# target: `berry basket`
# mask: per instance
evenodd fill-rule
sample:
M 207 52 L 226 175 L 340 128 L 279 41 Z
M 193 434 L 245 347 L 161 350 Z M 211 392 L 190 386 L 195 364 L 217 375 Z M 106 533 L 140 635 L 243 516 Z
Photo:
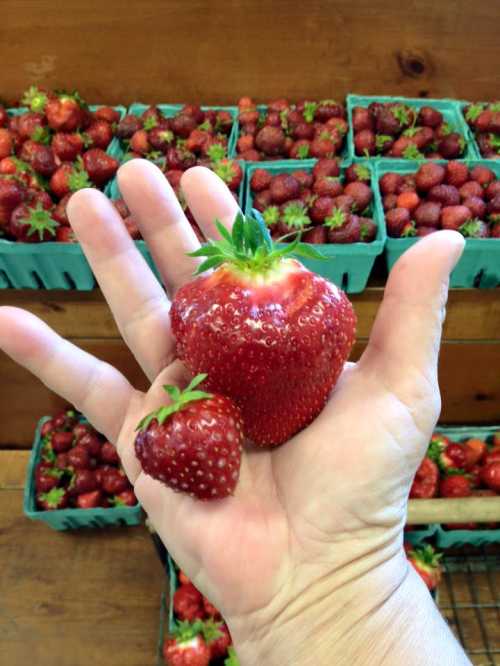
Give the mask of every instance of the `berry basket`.
M 487 545 L 500 543 L 500 527 L 496 529 L 486 529 L 479 527 L 479 529 L 469 530 L 464 529 L 450 530 L 446 529 L 443 525 L 437 525 L 435 533 L 436 545 L 440 548 L 460 548 L 466 545 L 470 545 L 479 548 Z M 477 426 L 447 427 L 440 427 L 435 430 L 453 439 L 459 441 L 470 438 L 475 437 L 485 440 L 494 433 L 500 430 L 500 425 L 495 426 L 487 426 L 481 427 Z M 500 495 L 498 498 L 500 516 Z
M 461 100 L 456 102 L 460 110 L 463 120 L 464 124 L 467 126 L 469 133 L 471 145 L 474 147 L 476 153 L 477 159 L 483 159 L 494 162 L 500 158 L 500 153 L 497 158 L 489 158 L 483 157 L 480 147 L 477 141 L 476 136 L 473 129 L 469 125 L 465 116 L 465 107 L 469 106 L 472 102 Z M 487 102 L 478 102 L 482 105 L 488 104 Z
M 415 529 L 409 530 L 404 532 L 404 538 L 405 542 L 408 542 L 415 546 L 424 545 L 428 541 L 433 539 L 437 531 L 438 525 L 432 524 L 424 526 L 420 529 Z
M 469 128 L 462 115 L 459 103 L 454 100 L 443 99 L 410 98 L 390 96 L 368 96 L 349 94 L 347 98 L 347 111 L 349 128 L 347 140 L 348 150 L 348 158 L 353 161 L 386 159 L 391 160 L 402 158 L 390 158 L 386 156 L 371 156 L 367 158 L 357 155 L 354 146 L 354 136 L 352 122 L 352 116 L 353 108 L 359 106 L 365 108 L 369 106 L 372 102 L 406 104 L 411 106 L 418 110 L 425 106 L 430 106 L 441 112 L 446 122 L 463 136 L 466 143 L 466 150 L 461 159 L 476 159 L 480 156 L 477 151 L 475 142 Z M 404 160 L 410 162 L 414 160 Z
M 35 468 L 40 459 L 42 443 L 41 430 L 43 425 L 51 417 L 43 417 L 38 423 L 28 466 L 23 501 L 23 507 L 25 515 L 32 520 L 39 520 L 44 522 L 53 529 L 60 531 L 84 528 L 96 528 L 112 526 L 130 526 L 142 524 L 142 509 L 139 503 L 134 506 L 124 506 L 108 508 L 98 508 L 86 509 L 70 508 L 51 511 L 45 511 L 37 509 L 35 500 L 36 490 L 35 492 L 34 474 Z
M 376 257 L 382 253 L 385 244 L 386 234 L 383 215 L 372 204 L 373 218 L 377 226 L 377 236 L 371 243 L 329 244 L 314 246 L 325 256 L 325 260 L 318 259 L 300 258 L 301 262 L 309 269 L 330 280 L 348 293 L 359 293 L 365 289 Z M 311 171 L 317 160 L 307 160 L 301 161 L 287 160 L 268 163 L 257 162 L 248 163 L 246 171 L 246 190 L 245 213 L 248 215 L 252 213 L 253 198 L 249 185 L 252 174 L 256 169 L 264 168 L 273 175 L 292 172 L 299 169 L 307 171 Z M 376 182 L 374 170 L 369 166 L 372 171 L 371 181 L 370 185 L 374 194 Z M 342 166 L 344 170 L 350 164 L 346 162 Z
M 53 242 L 39 243 L 18 243 L 0 239 L 0 288 L 35 289 L 90 290 L 94 288 L 96 283 L 87 261 L 78 244 L 73 244 Z M 115 136 L 107 149 L 107 153 L 115 158 L 119 148 L 119 141 Z M 8 110 L 9 115 L 20 115 L 28 110 L 25 108 L 15 108 Z M 115 109 L 119 112 L 122 118 L 125 114 L 125 107 L 116 105 Z M 95 111 L 102 105 L 91 105 L 90 110 Z
M 470 238 L 466 240 L 464 251 L 450 278 L 450 288 L 469 288 L 473 287 L 488 288 L 494 288 L 500 285 L 500 239 L 491 238 L 475 239 Z M 403 160 L 378 160 L 375 166 L 375 184 L 374 191 L 375 207 L 377 216 L 381 221 L 385 219 L 381 195 L 378 183 L 381 176 L 389 172 L 396 172 L 402 174 L 415 173 L 421 164 Z M 390 271 L 401 255 L 414 244 L 418 242 L 419 238 L 392 238 L 387 236 L 385 247 L 385 255 L 388 272 Z M 480 165 L 486 166 L 490 169 L 500 178 L 500 162 L 489 160 L 462 160 L 471 168 Z M 446 161 L 435 161 L 445 166 Z

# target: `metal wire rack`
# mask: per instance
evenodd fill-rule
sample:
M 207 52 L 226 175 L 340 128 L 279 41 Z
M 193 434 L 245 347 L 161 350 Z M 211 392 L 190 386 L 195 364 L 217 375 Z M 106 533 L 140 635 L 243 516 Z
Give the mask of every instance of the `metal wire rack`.
M 454 553 L 449 551 L 444 560 L 444 577 L 439 589 L 437 602 L 448 623 L 468 654 L 473 664 L 477 666 L 500 666 L 500 549 L 496 546 L 482 549 L 469 549 Z

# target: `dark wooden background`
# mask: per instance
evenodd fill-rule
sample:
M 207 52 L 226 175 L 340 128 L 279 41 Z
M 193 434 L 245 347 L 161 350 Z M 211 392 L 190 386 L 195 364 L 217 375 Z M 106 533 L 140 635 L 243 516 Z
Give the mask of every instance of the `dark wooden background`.
M 196 101 L 228 103 L 247 93 L 262 101 L 275 96 L 326 98 L 341 97 L 348 92 L 491 99 L 499 94 L 499 39 L 500 3 L 463 0 L 420 0 L 416 2 L 357 0 L 309 0 L 305 2 L 278 0 L 143 1 L 135 3 L 95 0 L 77 2 L 73 0 L 43 1 L 3 0 L 0 4 L 0 97 L 13 100 L 32 82 L 53 87 L 77 87 L 89 101 L 106 101 L 114 103 Z

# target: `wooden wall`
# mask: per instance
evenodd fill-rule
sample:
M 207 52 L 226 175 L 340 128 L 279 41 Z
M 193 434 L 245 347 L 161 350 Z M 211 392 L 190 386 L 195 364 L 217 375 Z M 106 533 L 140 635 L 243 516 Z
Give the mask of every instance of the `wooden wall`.
M 4 0 L 0 4 L 0 98 L 13 99 L 32 82 L 52 87 L 78 87 L 87 100 L 128 103 L 134 101 L 197 101 L 229 103 L 246 93 L 262 100 L 278 96 L 323 98 L 340 97 L 349 92 L 489 99 L 499 95 L 499 39 L 500 5 L 498 0 L 483 3 L 466 0 L 419 0 L 415 2 L 360 0 L 310 0 L 298 3 L 292 0 L 166 0 L 128 2 L 89 0 L 80 3 L 73 0 Z

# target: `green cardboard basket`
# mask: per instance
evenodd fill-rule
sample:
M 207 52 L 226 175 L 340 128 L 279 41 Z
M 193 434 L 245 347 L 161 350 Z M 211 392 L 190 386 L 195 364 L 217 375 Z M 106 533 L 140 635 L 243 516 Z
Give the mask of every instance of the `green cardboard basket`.
M 343 160 L 348 159 L 348 134 L 344 138 L 343 146 L 341 152 L 335 156 Z M 264 104 L 256 105 L 256 109 L 260 114 L 264 114 L 268 110 L 268 105 Z M 238 138 L 239 138 L 240 128 L 238 116 L 240 114 L 237 114 L 236 125 L 236 131 L 235 152 Z M 295 161 L 302 165 L 306 162 L 311 161 L 312 158 L 307 158 L 302 160 L 301 159 L 293 160 L 279 160 L 280 164 L 282 162 Z M 258 162 L 246 162 L 249 164 L 268 164 L 276 161 L 271 159 L 269 160 L 262 160 Z
M 441 112 L 446 122 L 463 136 L 466 143 L 466 149 L 464 155 L 459 159 L 478 159 L 478 154 L 470 130 L 461 113 L 459 104 L 455 100 L 443 99 L 410 98 L 391 96 L 369 96 L 351 94 L 347 95 L 347 109 L 349 129 L 348 134 L 348 158 L 354 161 L 369 159 L 375 161 L 383 159 L 388 160 L 396 160 L 401 158 L 391 158 L 387 156 L 372 156 L 368 158 L 356 155 L 354 145 L 354 138 L 352 122 L 352 116 L 353 108 L 359 106 L 366 108 L 373 102 L 407 104 L 419 110 L 424 106 L 430 106 Z M 403 160 L 412 163 L 416 160 Z
M 35 289 L 90 290 L 94 288 L 96 283 L 86 259 L 78 244 L 72 244 L 53 242 L 39 243 L 21 243 L 0 239 L 0 289 L 13 288 L 20 289 L 24 288 Z M 119 147 L 118 138 L 114 137 L 106 152 L 115 158 Z M 20 115 L 28 110 L 25 108 L 14 108 L 7 111 L 11 115 Z M 114 106 L 122 118 L 125 114 L 126 108 L 122 106 Z M 92 111 L 96 110 L 102 105 L 89 105 Z
M 373 218 L 378 227 L 376 239 L 370 243 L 334 244 L 327 244 L 315 247 L 327 258 L 323 260 L 318 260 L 300 257 L 300 261 L 310 270 L 328 279 L 348 293 L 359 293 L 365 289 L 376 257 L 382 253 L 386 238 L 384 219 L 378 210 L 373 207 Z M 268 163 L 258 162 L 248 163 L 246 175 L 247 177 L 245 211 L 247 215 L 252 214 L 253 198 L 249 185 L 252 174 L 256 169 L 263 168 L 275 175 L 281 173 L 290 173 L 299 169 L 311 171 L 317 160 L 309 160 L 299 161 L 288 160 Z M 371 186 L 375 196 L 376 183 L 374 170 L 366 163 L 372 171 Z M 341 175 L 349 164 L 343 162 Z
M 500 285 L 500 239 L 487 238 L 485 239 L 466 239 L 464 251 L 450 278 L 450 288 L 463 288 L 468 287 L 493 288 Z M 413 173 L 417 171 L 421 163 L 415 163 L 405 160 L 378 160 L 375 166 L 376 184 L 374 189 L 375 201 L 375 208 L 380 219 L 385 220 L 381 194 L 378 183 L 381 176 L 386 173 L 393 172 L 404 174 Z M 390 271 L 401 255 L 419 240 L 419 238 L 394 238 L 387 236 L 385 247 L 385 257 L 388 271 Z M 500 161 L 488 160 L 461 160 L 471 168 L 478 165 L 484 165 L 491 169 L 500 179 Z M 444 165 L 446 161 L 435 161 Z
M 495 159 L 487 158 L 483 157 L 478 143 L 476 137 L 474 130 L 470 127 L 465 117 L 464 108 L 473 103 L 465 100 L 461 100 L 456 102 L 460 110 L 463 121 L 467 128 L 469 133 L 470 141 L 473 146 L 476 153 L 476 158 L 481 160 L 485 160 L 488 162 L 494 162 L 500 159 L 500 155 Z M 485 102 L 477 102 L 480 104 L 488 104 Z
M 428 541 L 434 539 L 435 535 L 437 531 L 438 525 L 434 524 L 430 524 L 426 526 L 423 526 L 422 529 L 407 531 L 404 532 L 404 541 L 410 543 L 415 546 L 419 546 L 424 544 Z
M 142 523 L 142 509 L 139 503 L 134 506 L 86 509 L 71 508 L 49 511 L 37 510 L 35 498 L 36 494 L 34 476 L 35 466 L 40 460 L 42 444 L 42 439 L 40 433 L 42 426 L 51 417 L 43 417 L 38 423 L 27 470 L 23 501 L 23 509 L 26 516 L 32 520 L 39 520 L 44 522 L 53 529 L 60 531 L 84 528 L 97 528 L 113 526 L 134 526 Z

